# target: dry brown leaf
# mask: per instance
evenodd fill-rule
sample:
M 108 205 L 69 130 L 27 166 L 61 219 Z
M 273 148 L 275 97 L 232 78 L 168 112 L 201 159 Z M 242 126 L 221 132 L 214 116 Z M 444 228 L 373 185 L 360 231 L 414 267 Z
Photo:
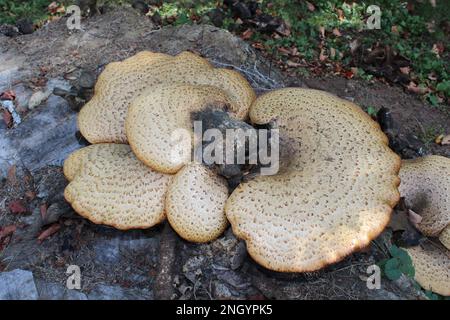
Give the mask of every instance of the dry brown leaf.
M 14 100 L 16 99 L 16 95 L 14 91 L 12 90 L 6 90 L 0 94 L 0 100 Z
M 337 9 L 338 17 L 339 21 L 343 21 L 345 18 L 344 13 L 342 9 Z
M 335 36 L 340 37 L 342 35 L 338 28 L 334 28 L 332 32 Z
M 50 237 L 54 234 L 59 231 L 60 227 L 61 226 L 57 223 L 56 223 L 52 225 L 39 234 L 38 238 L 37 238 L 39 242 L 41 242 Z
M 450 135 L 447 135 L 443 137 L 441 143 L 441 145 L 450 145 Z
M 251 38 L 254 32 L 250 29 L 245 30 L 242 34 L 241 37 L 243 40 L 247 40 Z
M 320 33 L 322 38 L 325 38 L 325 27 L 321 26 L 319 28 L 319 33 Z
M 325 54 L 325 50 L 322 48 L 320 52 L 319 59 L 320 61 L 324 61 L 328 58 L 327 57 Z
M 417 228 L 418 224 L 420 224 L 422 220 L 422 216 L 421 216 L 413 211 L 414 210 L 409 209 L 408 212 L 408 218 L 411 223 Z
M 308 10 L 312 12 L 315 11 L 315 6 L 311 3 L 307 1 L 306 2 L 306 3 Z
M 2 113 L 3 122 L 5 123 L 6 127 L 11 128 L 13 124 L 13 120 L 12 116 L 7 110 L 3 110 Z
M 424 94 L 428 92 L 430 90 L 427 88 L 418 86 L 417 84 L 411 81 L 406 88 L 411 92 L 419 94 Z
M 404 67 L 401 67 L 399 68 L 401 72 L 402 73 L 406 75 L 409 75 L 411 70 L 412 69 L 408 66 Z
M 12 214 L 24 214 L 28 212 L 28 210 L 21 200 L 13 200 L 15 201 L 10 202 L 8 206 L 9 209 Z
M 11 235 L 16 231 L 17 227 L 16 225 L 6 225 L 8 226 L 0 227 L 0 240 Z
M 297 63 L 293 61 L 289 60 L 285 63 L 290 67 L 299 67 L 302 65 L 299 63 Z

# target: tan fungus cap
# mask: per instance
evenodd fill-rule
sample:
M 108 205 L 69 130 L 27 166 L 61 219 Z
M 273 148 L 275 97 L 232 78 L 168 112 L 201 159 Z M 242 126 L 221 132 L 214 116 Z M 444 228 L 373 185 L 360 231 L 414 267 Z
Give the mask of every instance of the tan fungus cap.
M 430 245 L 425 249 L 420 246 L 413 247 L 405 249 L 411 257 L 415 271 L 415 280 L 426 290 L 430 290 L 436 293 L 446 296 L 450 296 L 450 260 L 449 253 L 443 248 L 438 247 L 434 245 Z
M 415 212 L 422 216 L 422 221 L 418 224 L 418 228 L 425 236 L 438 236 L 441 231 L 450 223 L 450 159 L 442 156 L 433 155 L 411 160 L 403 160 L 400 175 L 401 183 L 399 188 L 401 196 L 405 198 L 405 204 Z
M 120 229 L 127 229 L 148 228 L 163 221 L 165 217 L 164 210 L 164 199 L 171 176 L 154 171 L 143 164 L 135 157 L 128 145 L 115 144 L 89 145 L 89 150 L 85 155 L 81 167 L 65 190 L 64 195 L 66 199 L 72 206 L 76 212 L 95 223 L 108 225 Z
M 358 249 L 366 246 L 383 231 L 390 218 L 392 209 L 399 200 L 398 185 L 399 157 L 388 148 L 388 140 L 374 121 L 355 104 L 321 91 L 297 88 L 286 88 L 264 94 L 255 101 L 250 110 L 250 120 L 256 124 L 271 123 L 280 130 L 280 140 L 286 144 L 279 147 L 292 150 L 289 165 L 273 176 L 261 176 L 240 185 L 231 195 L 226 204 L 226 214 L 236 235 L 246 241 L 249 254 L 259 263 L 268 269 L 284 272 L 306 272 L 320 269 L 327 265 L 338 261 Z
M 206 60 L 190 52 L 183 52 L 174 57 L 164 54 L 143 51 L 121 62 L 115 62 L 108 64 L 96 83 L 94 96 L 81 110 L 78 117 L 78 126 L 83 136 L 91 143 L 110 142 L 123 143 L 127 142 L 124 125 L 127 110 L 131 101 L 147 89 L 159 84 L 171 84 L 178 83 L 208 85 L 216 86 L 223 89 L 238 108 L 237 114 L 242 119 L 246 117 L 250 105 L 255 97 L 255 93 L 245 78 L 235 71 L 224 69 L 216 69 Z
M 208 242 L 214 240 L 222 234 L 226 228 L 228 224 L 224 211 L 225 203 L 228 197 L 227 181 L 213 172 L 201 164 L 195 163 L 191 163 L 182 168 L 175 176 L 173 181 L 169 187 L 166 198 L 166 212 L 168 220 L 173 228 L 180 236 L 186 240 L 194 242 Z

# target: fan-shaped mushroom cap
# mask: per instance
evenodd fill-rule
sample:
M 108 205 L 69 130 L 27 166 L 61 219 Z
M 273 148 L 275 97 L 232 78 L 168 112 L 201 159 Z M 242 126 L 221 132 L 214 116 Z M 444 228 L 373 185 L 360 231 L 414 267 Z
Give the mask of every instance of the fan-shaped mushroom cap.
M 96 149 L 104 148 L 110 150 L 112 145 L 108 143 L 103 143 L 105 144 L 100 144 L 92 145 L 78 149 L 73 152 L 68 156 L 64 162 L 63 168 L 63 172 L 68 181 L 72 181 L 76 176 L 80 170 L 85 160 L 87 155 L 91 150 Z
M 399 189 L 401 196 L 405 198 L 406 205 L 422 216 L 422 221 L 418 224 L 418 228 L 424 235 L 431 236 L 438 236 L 441 231 L 450 223 L 450 159 L 445 157 L 433 155 L 411 160 L 403 160 L 400 175 L 401 183 Z
M 228 197 L 227 181 L 202 165 L 197 163 L 191 163 L 182 168 L 174 177 L 173 181 L 169 187 L 166 198 L 166 213 L 168 221 L 175 231 L 183 238 L 189 241 L 196 242 L 208 242 L 213 240 L 220 236 L 228 225 L 224 210 L 225 204 Z
M 174 57 L 159 53 L 141 52 L 121 62 L 115 62 L 108 64 L 100 76 L 95 87 L 95 95 L 80 111 L 78 119 L 78 125 L 82 134 L 91 143 L 107 142 L 126 143 L 124 123 L 128 107 L 132 100 L 138 96 L 146 89 L 158 84 L 167 84 L 180 83 L 210 85 L 222 88 L 238 108 L 237 114 L 241 118 L 246 118 L 251 102 L 256 98 L 253 90 L 244 77 L 235 71 L 224 69 L 216 69 L 211 66 L 208 61 L 194 54 L 187 52 L 183 52 Z
M 128 145 L 115 144 L 89 145 L 89 151 L 85 152 L 82 164 L 74 178 L 65 189 L 64 195 L 66 199 L 72 206 L 76 212 L 95 223 L 109 225 L 119 229 L 127 229 L 148 228 L 159 223 L 165 218 L 164 209 L 164 198 L 171 176 L 154 171 L 143 164 L 135 157 Z
M 158 171 L 168 173 L 175 173 L 183 166 L 191 161 L 191 152 L 175 152 L 180 144 L 179 140 L 175 139 L 177 130 L 183 129 L 193 137 L 191 113 L 211 107 L 229 107 L 230 114 L 236 116 L 239 108 L 230 101 L 226 93 L 220 89 L 212 86 L 175 84 L 170 86 L 158 86 L 144 93 L 131 103 L 126 120 L 126 129 L 128 140 L 133 151 L 140 160 L 150 167 Z
M 439 238 L 440 242 L 448 249 L 450 250 L 450 225 L 449 225 L 440 233 Z
M 280 140 L 289 145 L 279 146 L 292 150 L 290 162 L 277 175 L 261 176 L 240 185 L 231 195 L 226 204 L 226 214 L 236 235 L 246 241 L 249 254 L 259 263 L 269 269 L 285 272 L 304 272 L 318 270 L 328 264 L 336 262 L 356 250 L 365 246 L 383 230 L 390 219 L 392 208 L 398 201 L 398 174 L 400 159 L 387 146 L 388 140 L 375 122 L 356 105 L 322 91 L 296 88 L 286 88 L 264 94 L 255 101 L 250 110 L 250 120 L 257 124 L 273 123 L 273 127 L 279 128 Z
M 425 249 L 420 246 L 413 247 L 405 249 L 411 257 L 415 271 L 415 279 L 421 286 L 423 288 L 445 296 L 450 296 L 450 258 L 448 252 L 443 248 L 438 247 L 434 245 L 430 245 Z

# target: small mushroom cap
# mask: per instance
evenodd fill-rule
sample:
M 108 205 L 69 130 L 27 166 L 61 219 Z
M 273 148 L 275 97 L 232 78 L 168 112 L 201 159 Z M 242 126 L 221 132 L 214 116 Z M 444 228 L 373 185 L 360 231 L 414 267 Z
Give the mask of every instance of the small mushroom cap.
M 64 195 L 66 199 L 78 213 L 96 224 L 105 224 L 122 230 L 148 228 L 164 220 L 164 199 L 171 176 L 154 171 L 143 164 L 135 157 L 128 145 L 117 144 L 89 145 L 89 151 L 85 152 L 81 167 L 65 190 Z
M 442 244 L 448 249 L 450 250 L 450 225 L 448 225 L 441 233 L 439 236 L 439 239 Z
M 227 200 L 225 212 L 235 234 L 246 241 L 249 254 L 260 264 L 271 270 L 285 272 L 306 272 L 318 270 L 329 264 L 336 262 L 358 249 L 366 246 L 381 233 L 390 219 L 392 209 L 399 200 L 397 187 L 399 183 L 398 174 L 400 159 L 387 146 L 388 140 L 374 121 L 356 105 L 322 91 L 297 88 L 286 88 L 264 94 L 255 101 L 250 110 L 250 118 L 253 123 L 260 124 L 272 123 L 273 127 L 278 128 L 281 142 L 280 150 L 287 148 L 292 151 L 287 165 L 278 174 L 270 176 L 259 176 L 238 186 Z
M 131 147 L 138 158 L 144 163 L 155 170 L 167 173 L 175 173 L 192 159 L 190 150 L 179 150 L 192 143 L 193 136 L 191 114 L 211 106 L 224 108 L 228 106 L 231 115 L 235 115 L 239 108 L 230 101 L 226 93 L 217 87 L 211 86 L 175 84 L 170 86 L 158 86 L 146 92 L 132 102 L 126 120 L 126 133 Z M 191 140 L 180 144 L 180 140 L 176 136 L 183 128 Z
M 450 296 L 450 257 L 448 251 L 445 249 L 435 245 L 430 245 L 425 249 L 419 246 L 408 248 L 405 249 L 411 257 L 415 271 L 415 280 L 426 290 L 430 290 L 444 296 Z
M 422 216 L 422 221 L 418 224 L 418 228 L 425 236 L 438 236 L 441 231 L 450 223 L 450 159 L 445 157 L 434 155 L 424 157 L 411 160 L 403 160 L 400 175 L 401 183 L 399 189 L 401 196 L 405 198 L 405 204 L 414 211 Z
M 228 197 L 228 192 L 226 180 L 216 174 L 201 164 L 197 163 L 190 163 L 184 167 L 174 176 L 174 180 L 169 187 L 166 198 L 166 213 L 168 221 L 175 231 L 183 238 L 188 241 L 204 243 L 214 240 L 222 234 L 226 228 L 228 224 L 224 211 L 225 203 Z
M 221 88 L 228 94 L 230 98 L 238 107 L 238 115 L 242 118 L 246 117 L 250 105 L 255 97 L 255 93 L 247 81 L 238 73 L 232 70 L 222 69 L 216 69 L 206 60 L 189 52 L 183 52 L 174 57 L 164 54 L 143 51 L 121 62 L 115 62 L 108 64 L 96 83 L 94 96 L 80 111 L 78 118 L 78 125 L 81 132 L 86 139 L 92 143 L 108 142 L 123 143 L 127 142 L 124 125 L 127 110 L 131 101 L 147 89 L 155 85 L 179 83 L 213 85 Z

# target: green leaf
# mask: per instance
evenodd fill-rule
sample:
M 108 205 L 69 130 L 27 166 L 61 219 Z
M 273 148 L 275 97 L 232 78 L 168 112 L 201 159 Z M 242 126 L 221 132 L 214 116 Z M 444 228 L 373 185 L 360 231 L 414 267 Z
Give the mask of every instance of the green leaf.
M 393 280 L 398 280 L 401 276 L 402 274 L 400 270 L 396 269 L 387 269 L 386 268 L 385 273 L 388 279 Z

